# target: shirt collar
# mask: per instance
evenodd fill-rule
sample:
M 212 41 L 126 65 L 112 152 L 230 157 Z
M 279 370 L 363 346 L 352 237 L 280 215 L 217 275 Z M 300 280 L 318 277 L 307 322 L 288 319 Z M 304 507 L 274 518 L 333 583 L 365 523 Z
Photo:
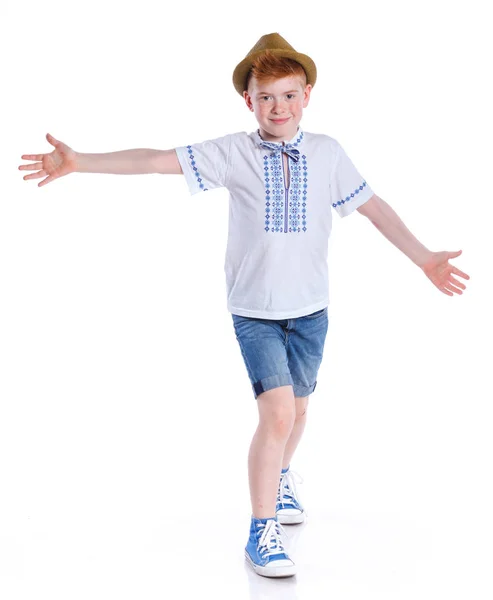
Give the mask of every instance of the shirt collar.
M 304 133 L 300 125 L 298 125 L 298 129 L 294 137 L 286 143 L 294 147 L 300 146 L 304 138 Z M 258 147 L 264 141 L 260 135 L 259 128 L 253 133 L 253 137 Z M 282 142 L 268 142 L 274 144 L 280 148 L 283 146 Z

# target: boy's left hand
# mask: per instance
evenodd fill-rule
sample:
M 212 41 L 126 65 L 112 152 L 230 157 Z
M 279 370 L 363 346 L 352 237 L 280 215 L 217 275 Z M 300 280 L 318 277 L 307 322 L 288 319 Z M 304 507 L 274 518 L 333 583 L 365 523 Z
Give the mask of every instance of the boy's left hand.
M 442 251 L 438 252 L 432 252 L 430 257 L 425 263 L 420 266 L 426 275 L 436 287 L 446 295 L 453 296 L 453 292 L 462 294 L 461 288 L 463 291 L 466 286 L 455 278 L 452 274 L 460 276 L 467 280 L 471 277 L 448 263 L 449 259 L 459 256 L 462 252 L 462 250 L 455 252 Z

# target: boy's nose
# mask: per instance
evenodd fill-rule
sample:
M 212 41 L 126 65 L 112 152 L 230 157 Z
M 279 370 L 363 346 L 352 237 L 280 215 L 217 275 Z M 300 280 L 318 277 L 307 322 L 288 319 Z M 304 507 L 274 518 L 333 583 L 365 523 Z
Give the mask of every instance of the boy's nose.
M 285 106 L 281 104 L 277 104 L 274 109 L 273 112 L 275 114 L 283 114 L 287 112 L 287 110 Z

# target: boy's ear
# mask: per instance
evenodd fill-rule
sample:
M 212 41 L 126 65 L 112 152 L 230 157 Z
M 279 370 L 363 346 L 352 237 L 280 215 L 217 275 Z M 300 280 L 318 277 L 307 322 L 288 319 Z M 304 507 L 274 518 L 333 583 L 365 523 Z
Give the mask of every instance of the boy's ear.
M 253 108 L 251 105 L 251 100 L 249 96 L 248 91 L 245 90 L 243 93 L 243 96 L 247 105 L 250 110 L 253 110 Z
M 312 85 L 310 84 L 308 84 L 305 89 L 304 93 L 304 97 L 303 106 L 305 108 L 307 106 L 310 99 L 311 89 L 312 91 Z

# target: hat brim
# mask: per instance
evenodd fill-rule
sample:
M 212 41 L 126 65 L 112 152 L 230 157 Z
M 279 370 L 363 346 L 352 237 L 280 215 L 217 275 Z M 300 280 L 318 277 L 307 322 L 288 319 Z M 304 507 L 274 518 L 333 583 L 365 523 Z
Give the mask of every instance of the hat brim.
M 317 78 L 317 72 L 315 64 L 309 56 L 298 52 L 286 49 L 269 49 L 269 51 L 277 57 L 289 58 L 299 63 L 305 70 L 307 78 L 307 84 L 314 86 Z M 233 73 L 233 84 L 237 92 L 242 96 L 245 90 L 246 78 L 251 68 L 253 63 L 257 57 L 265 53 L 265 48 L 249 55 L 237 65 Z

